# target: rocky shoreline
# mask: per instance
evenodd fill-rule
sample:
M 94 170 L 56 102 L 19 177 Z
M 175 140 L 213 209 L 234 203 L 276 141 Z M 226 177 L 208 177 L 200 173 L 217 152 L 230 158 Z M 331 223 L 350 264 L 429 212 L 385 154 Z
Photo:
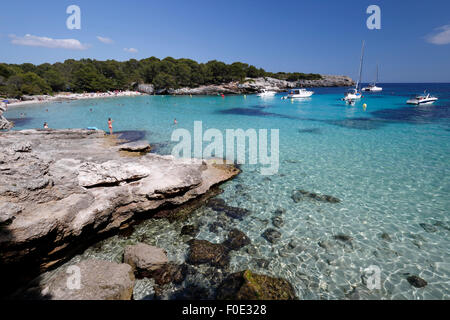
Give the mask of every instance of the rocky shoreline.
M 322 79 L 318 80 L 310 80 L 288 81 L 268 77 L 264 78 L 248 78 L 242 83 L 237 81 L 218 85 L 207 85 L 194 88 L 185 88 L 173 89 L 169 88 L 161 89 L 155 89 L 153 85 L 149 84 L 140 84 L 136 86 L 136 90 L 143 93 L 150 94 L 190 95 L 207 95 L 230 94 L 249 94 L 261 92 L 264 89 L 279 92 L 294 88 L 311 87 L 343 87 L 355 85 L 355 83 L 352 79 L 346 76 L 326 75 L 322 75 Z
M 62 262 L 81 248 L 102 236 L 106 236 L 125 228 L 137 221 L 155 216 L 168 217 L 172 214 L 179 214 L 177 208 L 207 194 L 219 184 L 232 178 L 240 172 L 236 167 L 197 160 L 177 160 L 170 156 L 161 156 L 154 154 L 144 154 L 150 147 L 147 142 L 133 143 L 132 149 L 106 135 L 103 131 L 74 129 L 70 130 L 28 130 L 4 132 L 0 133 L 0 175 L 2 182 L 0 189 L 0 247 L 2 254 L 0 267 L 5 278 L 10 280 L 10 273 L 24 265 L 28 271 L 42 272 Z

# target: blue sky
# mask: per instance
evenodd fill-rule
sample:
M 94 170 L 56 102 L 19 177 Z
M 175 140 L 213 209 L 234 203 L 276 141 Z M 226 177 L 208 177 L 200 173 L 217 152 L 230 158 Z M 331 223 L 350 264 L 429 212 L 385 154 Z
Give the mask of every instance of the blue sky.
M 127 60 L 131 58 L 140 59 L 152 56 L 162 58 L 169 56 L 177 58 L 186 57 L 202 62 L 215 59 L 227 62 L 241 61 L 272 71 L 309 72 L 327 74 L 343 74 L 357 78 L 361 41 L 366 40 L 366 50 L 363 80 L 370 81 L 374 79 L 376 64 L 380 64 L 380 82 L 450 82 L 450 0 L 378 1 L 374 0 L 310 1 L 264 1 L 235 0 L 219 1 L 188 0 L 182 1 L 120 0 L 74 0 L 32 1 L 16 0 L 12 1 L 2 1 L 0 25 L 0 62 L 19 63 L 29 62 L 37 64 L 83 58 Z M 366 7 L 376 3 L 381 9 L 381 30 L 369 30 L 366 26 Z M 81 10 L 81 30 L 69 30 L 66 26 L 66 8 L 70 5 L 78 5 Z M 112 43 L 101 42 L 97 36 L 110 39 Z M 60 39 L 74 39 L 61 43 Z

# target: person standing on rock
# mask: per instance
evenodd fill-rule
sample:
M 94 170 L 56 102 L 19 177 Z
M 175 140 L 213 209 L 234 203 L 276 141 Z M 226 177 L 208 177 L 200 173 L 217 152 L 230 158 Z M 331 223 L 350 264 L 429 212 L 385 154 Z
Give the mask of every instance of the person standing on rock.
M 49 128 L 47 122 L 44 122 L 43 128 L 46 129 L 48 129 Z
M 112 122 L 114 121 L 110 118 L 108 118 L 108 126 L 110 133 L 111 136 L 113 133 Z

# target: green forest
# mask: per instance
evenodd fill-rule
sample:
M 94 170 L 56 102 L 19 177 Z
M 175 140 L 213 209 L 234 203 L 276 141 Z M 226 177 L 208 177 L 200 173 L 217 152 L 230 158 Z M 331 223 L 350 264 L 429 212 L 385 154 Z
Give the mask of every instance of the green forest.
M 196 87 L 201 85 L 226 83 L 233 81 L 243 81 L 247 78 L 268 77 L 291 81 L 303 80 L 314 80 L 321 79 L 320 74 L 288 73 L 281 72 L 277 73 L 267 72 L 263 69 L 245 63 L 237 62 L 230 64 L 214 60 L 206 63 L 199 63 L 190 59 L 176 59 L 169 57 L 162 59 L 151 57 L 146 59 L 138 60 L 133 59 L 123 62 L 113 60 L 101 61 L 89 59 L 76 60 L 70 59 L 60 63 L 35 65 L 30 63 L 18 64 L 10 64 L 0 63 L 0 96 L 12 98 L 16 98 L 27 95 L 52 94 L 58 92 L 100 92 L 131 89 L 138 83 L 144 83 L 153 84 L 156 89 L 188 87 Z

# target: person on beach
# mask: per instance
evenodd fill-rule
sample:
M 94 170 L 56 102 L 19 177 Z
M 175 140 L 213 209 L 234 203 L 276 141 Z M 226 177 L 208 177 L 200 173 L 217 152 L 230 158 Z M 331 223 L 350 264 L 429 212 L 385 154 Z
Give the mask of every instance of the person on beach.
M 108 126 L 110 133 L 111 136 L 113 133 L 112 122 L 114 121 L 110 118 L 108 118 Z
M 47 122 L 44 122 L 43 128 L 46 129 L 48 129 L 49 128 Z

